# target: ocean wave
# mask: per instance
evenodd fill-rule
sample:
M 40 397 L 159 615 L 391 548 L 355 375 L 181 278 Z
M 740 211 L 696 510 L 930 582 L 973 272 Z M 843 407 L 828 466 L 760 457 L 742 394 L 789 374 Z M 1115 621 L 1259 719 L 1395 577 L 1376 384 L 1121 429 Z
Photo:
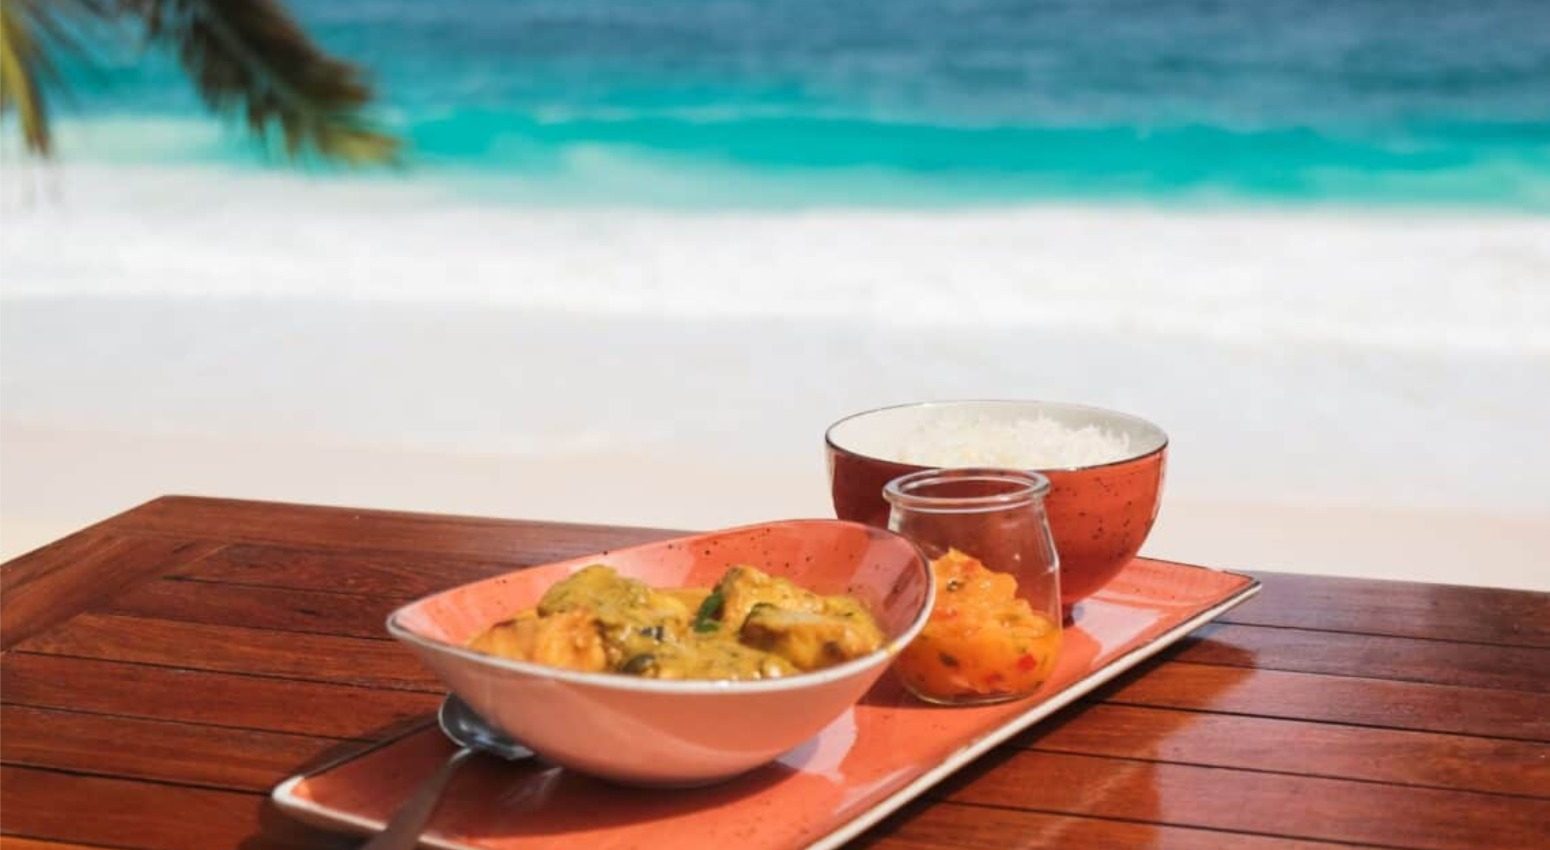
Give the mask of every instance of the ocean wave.
M 1133 127 L 948 126 L 768 112 L 739 115 L 707 108 L 682 114 L 635 113 L 628 110 L 554 111 L 535 116 L 465 110 L 422 119 L 408 128 L 407 174 L 488 200 L 559 203 L 633 203 L 700 206 L 885 205 L 1003 204 L 1052 199 L 1214 204 L 1234 202 L 1479 205 L 1538 211 L 1550 210 L 1550 123 L 1432 125 L 1417 127 L 1404 136 L 1333 135 L 1310 128 L 1255 130 L 1207 126 Z M 246 169 L 270 163 L 252 144 L 211 118 L 117 115 L 59 122 L 62 156 L 87 162 L 123 164 L 219 163 Z

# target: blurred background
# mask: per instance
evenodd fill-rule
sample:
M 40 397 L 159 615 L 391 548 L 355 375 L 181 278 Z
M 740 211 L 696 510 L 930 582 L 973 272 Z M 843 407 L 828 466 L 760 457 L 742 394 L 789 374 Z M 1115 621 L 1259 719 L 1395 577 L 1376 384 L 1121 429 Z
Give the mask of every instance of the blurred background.
M 1119 408 L 1162 424 L 1173 443 L 1161 517 L 1144 553 L 1216 565 L 1550 589 L 1550 129 L 1550 4 L 1539 0 L 711 0 L 290 0 L 300 44 L 361 70 L 372 99 L 341 66 L 322 78 L 299 71 L 321 61 L 289 40 L 242 42 L 273 21 L 209 18 L 218 3 L 130 0 L 101 21 L 74 3 L 51 4 L 63 26 L 31 28 L 55 64 L 34 94 L 47 97 L 49 156 L 28 150 L 30 88 L 10 87 L 0 157 L 0 557 L 10 557 L 154 496 L 172 492 L 458 513 L 697 528 L 830 512 L 820 440 L 830 421 L 868 407 L 932 398 L 1045 398 Z M 42 7 L 42 0 L 7 3 L 7 50 Z

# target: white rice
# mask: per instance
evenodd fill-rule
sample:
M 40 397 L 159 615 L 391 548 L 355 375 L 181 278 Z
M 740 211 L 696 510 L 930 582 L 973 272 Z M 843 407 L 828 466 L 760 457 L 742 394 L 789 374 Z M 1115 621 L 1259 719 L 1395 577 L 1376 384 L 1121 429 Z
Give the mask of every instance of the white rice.
M 1097 465 L 1124 459 L 1132 455 L 1130 435 L 1091 425 L 1070 427 L 1044 415 L 1013 420 L 979 413 L 954 412 L 921 423 L 906 435 L 896 455 L 903 462 L 930 467 L 957 467 L 978 466 L 1024 469 L 1053 469 Z

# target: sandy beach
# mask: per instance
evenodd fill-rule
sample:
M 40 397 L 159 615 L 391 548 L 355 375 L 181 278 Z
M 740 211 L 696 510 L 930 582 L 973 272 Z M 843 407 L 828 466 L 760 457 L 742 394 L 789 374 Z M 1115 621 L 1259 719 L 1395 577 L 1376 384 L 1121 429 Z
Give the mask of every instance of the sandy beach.
M 1147 554 L 1228 566 L 1550 589 L 1550 456 L 1533 448 L 1550 428 L 1550 220 L 1528 215 L 1401 211 L 1174 209 L 1065 205 L 929 211 L 843 209 L 685 212 L 488 206 L 407 184 L 317 182 L 304 177 L 82 166 L 56 171 L 4 169 L 6 224 L 0 246 L 0 553 L 8 557 L 160 493 L 180 492 L 423 510 L 698 528 L 828 511 L 820 439 L 825 424 L 853 410 L 928 397 L 1031 397 L 1079 401 L 1141 413 L 1169 430 L 1173 445 L 1164 509 Z

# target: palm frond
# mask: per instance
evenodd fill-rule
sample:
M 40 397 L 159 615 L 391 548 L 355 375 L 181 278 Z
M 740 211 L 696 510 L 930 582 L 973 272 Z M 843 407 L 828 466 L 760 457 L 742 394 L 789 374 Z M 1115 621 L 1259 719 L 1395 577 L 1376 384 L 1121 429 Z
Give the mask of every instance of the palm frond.
M 31 0 L 10 0 L 0 6 L 0 114 L 16 110 L 26 149 L 46 157 L 52 149 L 48 109 L 42 93 L 43 81 L 53 75 L 53 68 L 40 44 L 40 32 L 48 27 L 48 12 Z
M 371 125 L 361 113 L 372 97 L 371 88 L 359 67 L 325 53 L 276 0 L 118 0 L 119 9 L 142 20 L 152 42 L 173 49 L 206 105 L 220 112 L 240 115 L 254 133 L 265 139 L 278 139 L 287 155 L 293 158 L 309 153 L 347 164 L 372 164 L 396 161 L 399 141 Z
M 53 148 L 46 89 L 62 90 L 62 79 L 50 57 L 62 53 L 84 58 L 86 52 L 76 34 L 113 16 L 102 0 L 6 0 L 0 7 L 0 114 L 16 109 L 27 151 L 47 157 Z

